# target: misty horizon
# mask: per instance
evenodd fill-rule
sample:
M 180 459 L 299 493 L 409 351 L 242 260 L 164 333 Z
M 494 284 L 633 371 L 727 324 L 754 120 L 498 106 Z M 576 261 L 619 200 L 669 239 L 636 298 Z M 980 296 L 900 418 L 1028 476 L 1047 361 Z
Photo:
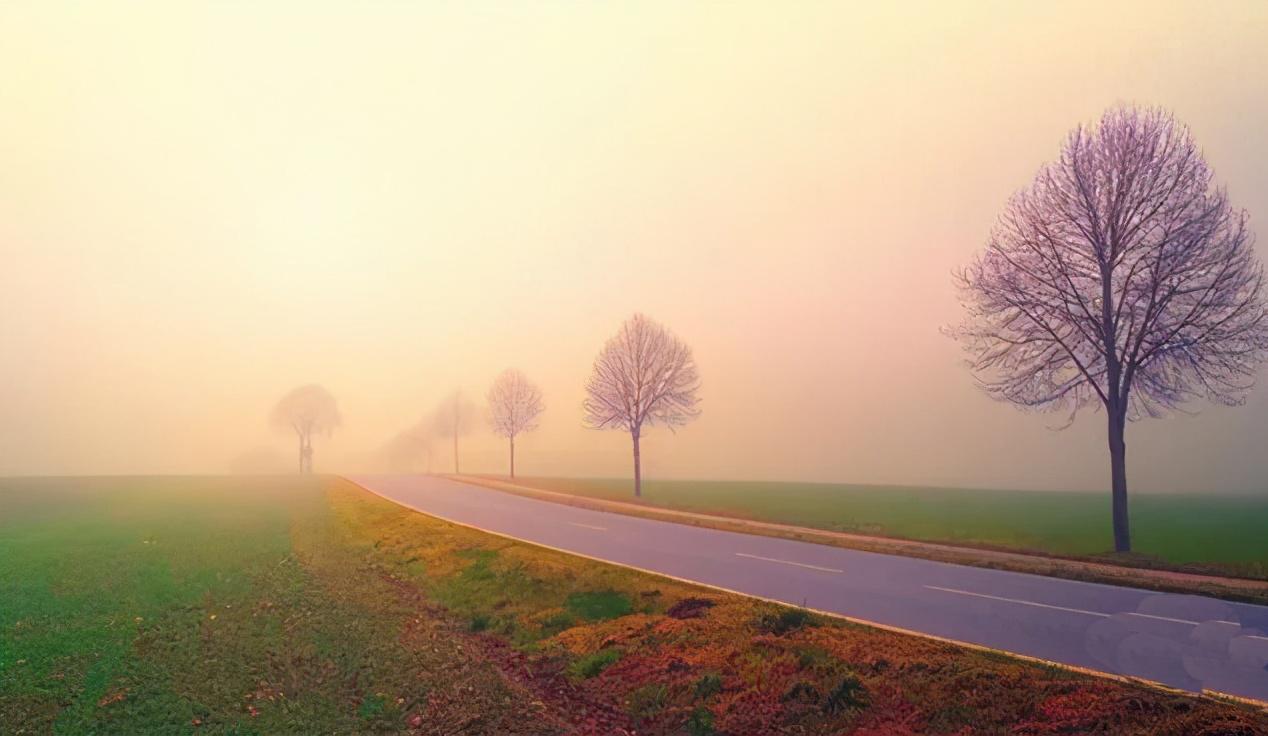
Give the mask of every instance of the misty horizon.
M 288 390 L 313 382 L 337 399 L 344 426 L 314 441 L 316 472 L 390 471 L 380 451 L 457 389 L 478 404 L 503 369 L 517 368 L 542 388 L 540 428 L 517 441 L 517 471 L 524 476 L 628 477 L 629 436 L 582 427 L 584 383 L 605 340 L 635 311 L 656 318 L 692 348 L 701 375 L 701 417 L 673 434 L 658 427 L 644 437 L 645 477 L 1035 490 L 1105 491 L 1105 413 L 1086 410 L 1064 431 L 1065 415 L 1020 412 L 978 390 L 959 346 L 940 332 L 963 313 L 951 274 L 982 248 L 1005 202 L 1057 155 L 1066 132 L 1122 102 L 1162 106 L 1187 125 L 1235 206 L 1248 210 L 1262 261 L 1268 224 L 1268 78 L 1248 72 L 1268 67 L 1268 5 L 1178 8 L 1164 17 L 1144 5 L 1107 8 L 1096 28 L 1084 28 L 1079 10 L 1001 5 L 903 10 L 834 8 L 504 8 L 471 14 L 440 8 L 287 9 L 156 5 L 138 21 L 100 8 L 0 7 L 0 54 L 6 113 L 0 124 L 0 335 L 1 475 L 118 475 L 288 471 L 294 464 L 293 437 L 269 427 L 269 411 Z M 1192 402 L 1185 413 L 1133 423 L 1127 441 L 1132 493 L 1268 494 L 1268 370 L 1241 407 Z M 505 473 L 505 447 L 481 416 L 462 444 L 463 472 Z M 442 441 L 433 471 L 452 472 Z

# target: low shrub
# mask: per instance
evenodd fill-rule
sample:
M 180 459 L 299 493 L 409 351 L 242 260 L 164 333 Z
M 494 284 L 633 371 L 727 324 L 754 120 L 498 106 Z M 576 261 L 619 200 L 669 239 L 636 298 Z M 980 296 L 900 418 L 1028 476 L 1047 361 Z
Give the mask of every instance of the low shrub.
M 713 736 L 716 732 L 714 726 L 714 717 L 712 712 L 708 708 L 700 707 L 693 711 L 686 724 L 687 732 L 689 736 Z
M 828 713 L 834 715 L 842 713 L 848 710 L 862 708 L 867 705 L 867 694 L 866 689 L 858 678 L 852 675 L 847 675 L 840 682 L 826 697 L 823 704 L 823 710 Z
M 706 699 L 722 691 L 723 685 L 721 677 L 716 673 L 706 673 L 696 681 L 694 690 L 696 699 Z
M 565 602 L 565 608 L 579 619 L 590 622 L 616 618 L 630 614 L 633 610 L 632 602 L 628 596 L 618 591 L 607 590 L 572 593 Z
M 582 679 L 588 679 L 596 676 L 608 667 L 620 660 L 622 653 L 619 649 L 608 648 L 580 658 L 573 662 L 569 668 L 569 672 L 575 677 Z
M 819 622 L 816 617 L 804 609 L 785 608 L 777 611 L 765 613 L 758 618 L 756 625 L 759 631 L 770 634 L 783 635 L 807 627 L 819 626 Z

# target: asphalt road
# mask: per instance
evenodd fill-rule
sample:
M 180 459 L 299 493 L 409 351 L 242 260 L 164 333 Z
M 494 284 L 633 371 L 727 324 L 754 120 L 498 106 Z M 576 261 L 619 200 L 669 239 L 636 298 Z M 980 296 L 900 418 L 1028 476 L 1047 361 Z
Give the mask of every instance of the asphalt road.
M 429 476 L 360 476 L 349 479 L 382 496 L 430 515 L 567 551 L 748 594 L 946 638 L 1101 671 L 1144 678 L 1194 692 L 1207 689 L 1268 702 L 1268 607 L 972 567 L 703 528 L 556 504 Z

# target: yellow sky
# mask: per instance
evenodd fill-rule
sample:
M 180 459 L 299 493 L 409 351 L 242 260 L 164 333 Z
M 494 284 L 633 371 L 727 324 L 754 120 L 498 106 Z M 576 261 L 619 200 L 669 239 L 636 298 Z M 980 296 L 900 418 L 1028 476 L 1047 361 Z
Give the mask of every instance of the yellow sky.
M 347 426 L 315 450 L 319 470 L 366 468 L 378 447 L 458 386 L 478 398 L 501 369 L 516 366 L 541 384 L 548 407 L 539 431 L 519 443 L 521 473 L 626 474 L 628 439 L 581 429 L 580 400 L 590 360 L 622 319 L 638 309 L 667 324 L 694 347 L 704 382 L 702 419 L 674 436 L 656 431 L 644 444 L 648 477 L 774 478 L 1046 488 L 1103 488 L 1108 473 L 1101 415 L 1089 414 L 1065 433 L 1048 430 L 1062 418 L 1023 414 L 980 395 L 939 327 L 959 317 L 950 272 L 979 248 L 1004 201 L 1055 153 L 1065 131 L 1120 101 L 1165 105 L 1190 124 L 1220 179 L 1268 239 L 1268 4 L 939 3 L 902 5 L 752 3 L 38 3 L 0 6 L 0 473 L 224 472 L 241 456 L 292 452 L 265 420 L 274 401 L 294 385 L 319 381 L 338 397 Z M 1133 487 L 1139 490 L 1268 490 L 1268 386 L 1242 406 L 1132 426 L 1128 438 Z M 463 469 L 500 470 L 502 446 L 485 430 L 471 437 Z

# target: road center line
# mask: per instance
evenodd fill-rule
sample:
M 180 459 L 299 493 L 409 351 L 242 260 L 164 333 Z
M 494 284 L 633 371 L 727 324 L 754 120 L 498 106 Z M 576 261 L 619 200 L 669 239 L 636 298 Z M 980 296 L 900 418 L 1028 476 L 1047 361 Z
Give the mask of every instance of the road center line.
M 572 525 L 593 530 L 602 531 L 608 531 L 605 527 L 596 526 L 592 525 L 575 522 L 566 522 Z
M 926 585 L 925 588 L 951 593 L 976 597 L 1018 604 L 1108 618 L 1117 614 L 1111 614 L 1053 605 L 1018 599 L 1008 598 L 950 588 Z M 1135 612 L 1123 612 L 1124 615 L 1146 618 L 1194 626 L 1200 626 L 1200 622 Z M 1236 622 L 1218 620 L 1210 622 L 1225 625 L 1241 626 Z M 1264 638 L 1262 637 L 1249 637 L 1253 638 Z
M 1165 621 L 1176 623 L 1185 624 L 1193 626 L 1198 626 L 1200 622 L 1173 618 L 1148 614 L 1132 612 L 1127 612 L 1126 615 L 1127 615 Z M 1220 621 L 1214 623 L 1219 623 L 1223 624 L 1232 622 L 1226 622 Z
M 825 572 L 836 573 L 842 573 L 845 571 L 838 569 L 825 567 L 809 564 L 754 555 L 740 552 L 735 552 L 736 556 L 776 563 L 796 566 Z
M 1018 599 L 1008 598 L 944 587 L 925 585 L 925 588 L 944 592 L 1024 605 L 1100 617 L 1109 618 L 1111 614 L 1046 604 Z

